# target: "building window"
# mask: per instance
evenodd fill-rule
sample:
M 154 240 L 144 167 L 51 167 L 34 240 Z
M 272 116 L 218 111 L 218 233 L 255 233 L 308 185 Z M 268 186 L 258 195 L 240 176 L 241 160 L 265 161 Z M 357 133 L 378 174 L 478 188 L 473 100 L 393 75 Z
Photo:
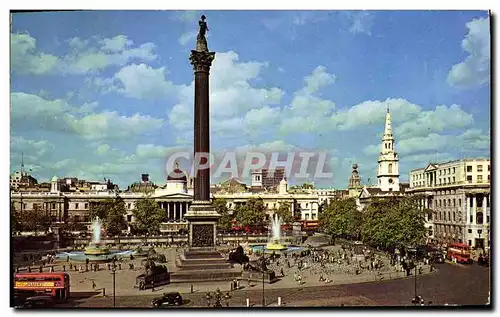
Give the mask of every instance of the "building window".
M 88 203 L 85 203 L 84 205 L 84 209 L 88 209 Z
M 490 207 L 490 200 L 488 195 L 486 198 L 486 207 Z
M 468 245 L 471 246 L 472 245 L 471 240 L 468 240 Z
M 448 221 L 451 221 L 451 212 L 448 212 Z
M 51 207 L 52 209 L 56 209 L 56 204 L 54 203 L 50 204 L 53 205 Z
M 388 167 L 388 173 L 392 173 L 392 163 L 390 163 Z
M 456 222 L 456 213 L 454 210 L 453 215 L 453 221 Z
M 131 222 L 132 220 L 132 215 L 127 215 L 127 222 Z
M 461 199 L 457 200 L 459 201 L 459 206 L 461 206 Z
M 448 175 L 451 174 L 451 170 L 452 169 L 448 168 Z
M 456 207 L 456 199 L 453 199 L 453 207 Z
M 131 203 L 128 203 L 127 206 L 128 209 L 131 209 Z
M 75 203 L 75 209 L 79 209 L 79 203 Z
M 482 172 L 483 170 L 483 166 L 481 165 L 477 165 L 477 172 Z
M 439 176 L 441 176 L 442 175 L 442 171 L 440 169 L 439 171 Z
M 472 166 L 467 166 L 467 172 L 472 172 Z
M 490 182 L 490 175 L 488 175 L 487 178 L 488 182 Z
M 472 183 L 472 176 L 470 175 L 467 176 L 467 181 L 468 183 Z
M 478 183 L 482 183 L 483 182 L 483 178 L 482 175 L 477 175 L 477 181 Z
M 439 203 L 439 207 L 442 207 L 442 201 L 440 198 Z
M 478 212 L 476 215 L 476 223 L 479 224 L 483 224 L 483 214 L 482 212 Z
M 470 221 L 468 222 L 473 223 L 473 215 L 470 215 L 470 220 L 469 218 Z
M 451 178 L 449 176 L 448 178 L 448 184 L 452 183 L 451 182 Z
M 309 218 L 309 214 L 305 214 L 305 219 L 308 220 Z
M 490 170 L 490 165 L 488 165 L 488 173 Z
M 89 216 L 84 216 L 84 222 L 89 222 Z
M 451 207 L 451 199 L 448 199 L 448 203 L 447 206 L 450 207 Z
M 452 177 L 452 182 L 455 183 L 456 181 L 455 176 Z
M 472 233 L 472 229 L 468 229 L 468 233 L 471 234 Z
M 454 168 L 453 166 L 453 174 L 455 174 L 456 170 L 455 166 Z
M 489 216 L 486 216 L 486 223 L 489 223 Z
M 306 203 L 306 208 L 308 208 L 308 203 Z
M 483 200 L 481 196 L 480 196 L 476 198 L 476 201 L 477 207 L 481 207 L 479 208 L 483 207 Z

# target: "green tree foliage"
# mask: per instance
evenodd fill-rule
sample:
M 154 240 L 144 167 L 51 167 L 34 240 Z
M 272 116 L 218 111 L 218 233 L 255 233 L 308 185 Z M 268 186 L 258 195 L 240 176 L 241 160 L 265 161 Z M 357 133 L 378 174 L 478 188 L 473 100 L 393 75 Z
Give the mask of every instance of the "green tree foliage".
M 11 225 L 12 231 L 22 231 L 23 229 L 22 221 L 20 212 L 15 208 L 14 203 L 12 200 L 10 203 L 11 221 Z
M 344 235 L 359 236 L 359 225 L 362 221 L 360 212 L 357 209 L 355 198 L 350 198 L 342 200 L 338 199 L 333 200 L 328 204 L 324 206 L 322 213 L 319 214 L 319 219 L 320 225 L 324 232 L 334 237 Z
M 279 207 L 276 211 L 275 213 L 282 219 L 282 223 L 287 224 L 291 224 L 293 223 L 295 218 L 291 210 L 291 204 L 288 202 L 280 202 Z
M 127 228 L 127 224 L 124 217 L 125 217 L 126 212 L 124 200 L 118 197 L 114 199 L 106 199 L 105 201 L 95 204 L 91 204 L 90 209 L 90 215 L 91 219 L 95 219 L 97 217 L 103 221 L 104 227 L 108 234 L 113 235 L 117 235 L 123 230 Z
M 236 218 L 237 222 L 243 226 L 262 228 L 264 227 L 264 220 L 266 208 L 263 202 L 262 198 L 251 198 L 244 204 L 236 206 Z
M 418 203 L 421 198 L 417 196 L 412 197 L 375 199 L 365 210 L 363 214 L 363 219 L 361 227 L 361 233 L 364 241 L 371 244 L 385 248 L 396 246 L 408 247 L 420 245 L 424 243 L 426 234 L 425 223 L 425 214 L 431 211 L 420 208 Z
M 34 204 L 32 209 L 25 209 L 19 213 L 19 218 L 21 225 L 24 230 L 34 232 L 36 236 L 39 231 L 43 232 L 49 229 L 50 223 L 50 217 L 48 216 L 46 211 L 41 208 L 38 204 Z
M 229 209 L 227 207 L 227 202 L 226 200 L 221 198 L 216 198 L 212 203 L 215 208 L 216 212 L 221 216 L 218 221 L 218 227 L 222 230 L 230 230 L 232 226 L 232 221 L 234 217 L 229 213 Z
M 151 234 L 155 234 L 160 232 L 160 225 L 164 217 L 164 210 L 160 208 L 155 200 L 149 196 L 145 198 L 138 201 L 134 210 L 134 214 L 136 219 L 135 226 L 138 231 L 146 232 L 151 235 Z

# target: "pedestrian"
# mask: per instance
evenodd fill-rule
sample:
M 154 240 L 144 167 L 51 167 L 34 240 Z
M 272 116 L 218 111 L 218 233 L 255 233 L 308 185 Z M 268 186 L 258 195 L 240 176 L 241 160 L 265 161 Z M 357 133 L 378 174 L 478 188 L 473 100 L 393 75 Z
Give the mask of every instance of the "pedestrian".
M 152 292 L 154 292 L 155 291 L 154 286 L 154 280 L 151 281 Z
M 95 289 L 96 288 L 96 284 L 94 280 L 92 280 L 92 288 Z
M 280 270 L 280 272 L 282 277 L 286 276 L 284 275 L 284 271 L 282 267 Z
M 66 266 L 64 264 L 63 266 L 63 270 L 65 273 L 65 270 Z

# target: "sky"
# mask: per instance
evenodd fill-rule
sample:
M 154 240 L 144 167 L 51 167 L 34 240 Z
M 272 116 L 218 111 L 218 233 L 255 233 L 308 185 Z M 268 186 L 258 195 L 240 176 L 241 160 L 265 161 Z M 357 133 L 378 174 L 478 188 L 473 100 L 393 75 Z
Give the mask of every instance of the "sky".
M 17 13 L 12 15 L 11 36 L 11 153 L 11 172 L 20 170 L 22 152 L 25 166 L 40 181 L 48 181 L 53 176 L 97 180 L 109 178 L 123 187 L 140 180 L 141 173 L 149 173 L 152 180 L 160 185 L 166 182 L 165 158 L 176 151 L 192 151 L 194 78 L 188 55 L 195 46 L 199 16 L 206 14 L 209 30 L 207 39 L 210 50 L 216 52 L 210 75 L 210 122 L 212 151 L 222 153 L 229 151 L 326 152 L 333 177 L 315 181 L 318 187 L 346 188 L 352 164 L 357 163 L 363 184 L 376 183 L 377 160 L 383 131 L 386 108 L 390 108 L 397 151 L 400 157 L 400 179 L 407 182 L 409 170 L 424 167 L 430 162 L 441 162 L 468 157 L 490 157 L 490 25 L 487 11 L 106 11 L 70 12 Z

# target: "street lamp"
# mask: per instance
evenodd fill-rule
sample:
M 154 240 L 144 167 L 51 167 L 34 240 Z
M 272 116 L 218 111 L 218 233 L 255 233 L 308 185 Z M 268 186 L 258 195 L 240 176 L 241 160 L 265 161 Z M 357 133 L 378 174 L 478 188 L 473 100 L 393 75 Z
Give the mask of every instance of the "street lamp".
M 262 307 L 265 307 L 265 292 L 264 294 L 265 288 L 265 272 L 267 269 L 265 261 L 265 255 L 263 254 L 261 262 L 262 276 Z
M 116 268 L 116 260 L 114 257 L 113 262 L 112 270 L 113 280 L 113 306 L 115 309 L 116 305 L 116 299 L 115 292 L 116 286 L 115 282 Z

